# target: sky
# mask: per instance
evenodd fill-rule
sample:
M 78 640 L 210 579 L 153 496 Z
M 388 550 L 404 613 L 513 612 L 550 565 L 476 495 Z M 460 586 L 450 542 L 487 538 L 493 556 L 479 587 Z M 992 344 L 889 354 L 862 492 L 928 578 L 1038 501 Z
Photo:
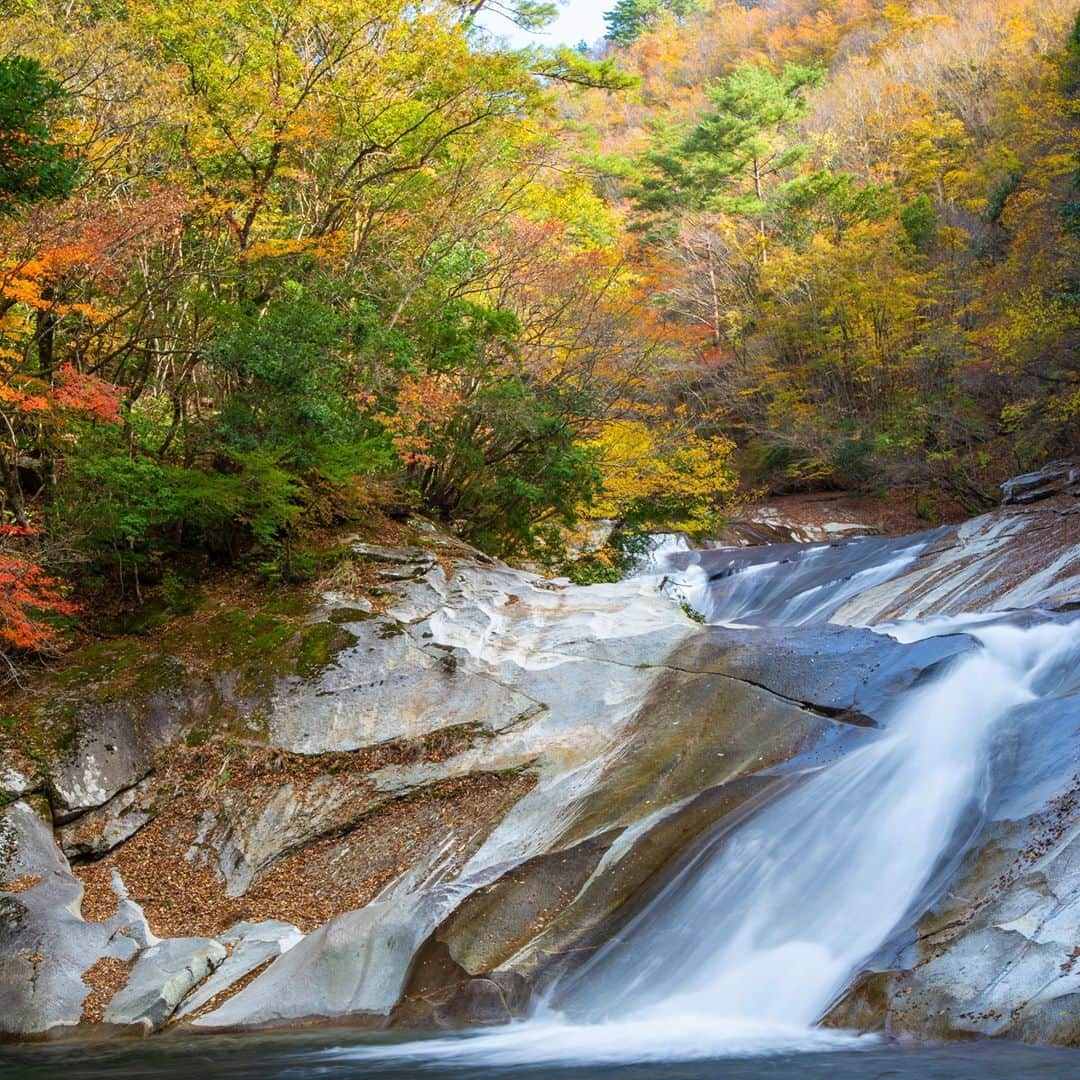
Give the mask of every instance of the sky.
M 572 46 L 583 40 L 592 45 L 603 36 L 605 28 L 603 18 L 604 12 L 614 6 L 615 0 L 570 0 L 561 6 L 559 19 L 541 34 L 530 34 L 520 30 L 503 17 L 488 13 L 479 20 L 494 33 L 507 38 L 516 46 L 535 44 L 566 44 Z

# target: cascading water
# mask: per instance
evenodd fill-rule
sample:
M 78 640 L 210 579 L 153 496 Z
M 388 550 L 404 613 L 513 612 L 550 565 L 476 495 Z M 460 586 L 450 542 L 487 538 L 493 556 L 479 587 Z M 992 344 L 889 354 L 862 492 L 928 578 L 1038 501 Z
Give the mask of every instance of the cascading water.
M 709 623 L 739 626 L 798 626 L 825 621 L 849 599 L 902 573 L 931 542 L 935 534 L 903 538 L 860 538 L 836 544 L 804 545 L 778 544 L 746 549 L 721 549 L 702 551 L 666 551 L 660 562 L 665 588 L 701 613 Z
M 1060 659 L 1076 640 L 1071 626 L 1044 625 L 1029 629 L 1001 626 L 981 631 L 983 648 L 962 659 L 948 676 L 907 696 L 883 736 L 815 774 L 759 814 L 670 885 L 665 895 L 595 957 L 555 999 L 572 1015 L 675 1020 L 688 1016 L 783 1029 L 813 1025 L 860 962 L 882 943 L 925 887 L 942 852 L 977 813 L 985 793 L 986 748 L 995 724 L 1015 706 L 1035 698 L 1040 672 Z
M 826 1048 L 853 1037 L 813 1027 L 862 964 L 886 942 L 933 883 L 944 855 L 960 851 L 979 823 L 989 790 L 988 771 L 993 736 L 1016 708 L 1052 690 L 1054 677 L 1080 662 L 1077 622 L 1036 621 L 1026 627 L 979 617 L 877 628 L 907 641 L 943 633 L 968 632 L 979 644 L 931 682 L 910 691 L 898 701 L 883 730 L 831 766 L 807 771 L 785 792 L 734 830 L 705 847 L 655 899 L 584 965 L 558 983 L 530 1021 L 450 1039 L 429 1040 L 394 1048 L 393 1057 L 493 1064 L 582 1061 L 603 1062 L 682 1060 L 788 1048 Z M 821 622 L 858 588 L 895 574 L 918 553 L 919 545 L 891 542 L 854 550 L 843 574 L 844 549 L 803 549 L 787 563 L 786 582 L 767 580 L 775 565 L 763 564 L 748 574 L 765 582 L 758 594 L 723 573 L 709 613 L 719 621 L 741 621 L 753 613 L 762 625 Z M 386 1057 L 386 1048 L 348 1053 Z

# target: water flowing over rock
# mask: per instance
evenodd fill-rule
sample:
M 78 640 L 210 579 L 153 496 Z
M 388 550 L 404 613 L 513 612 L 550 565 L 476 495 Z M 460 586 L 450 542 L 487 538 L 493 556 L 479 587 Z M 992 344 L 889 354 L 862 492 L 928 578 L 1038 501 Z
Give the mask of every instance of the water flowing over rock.
M 563 1039 L 580 1053 L 631 1054 L 674 1023 L 712 1045 L 741 1026 L 771 1038 L 825 1024 L 933 1037 L 974 1032 L 1061 1043 L 1077 1042 L 1078 763 L 1080 516 L 1068 473 L 1016 483 L 1003 510 L 928 534 L 706 551 L 668 549 L 638 578 L 584 589 L 515 570 L 423 529 L 414 547 L 357 546 L 367 595 L 344 588 L 312 600 L 292 620 L 229 616 L 244 638 L 208 663 L 179 632 L 155 647 L 169 685 L 126 686 L 123 701 L 102 675 L 88 681 L 84 708 L 71 696 L 73 737 L 41 775 L 22 776 L 2 817 L 0 1030 L 20 1037 L 104 1023 L 149 1031 L 176 1022 L 201 1033 L 345 1018 L 379 1027 L 456 1027 L 530 1016 L 520 1053 Z M 118 869 L 143 892 L 164 850 L 197 896 L 179 896 L 159 944 L 132 900 L 83 917 L 83 884 Z M 102 1009 L 83 1013 L 100 959 L 134 963 Z M 169 911 L 151 895 L 145 906 L 160 936 Z M 59 818 L 55 837 L 43 798 L 46 791 Z M 133 716 L 152 720 L 124 743 Z

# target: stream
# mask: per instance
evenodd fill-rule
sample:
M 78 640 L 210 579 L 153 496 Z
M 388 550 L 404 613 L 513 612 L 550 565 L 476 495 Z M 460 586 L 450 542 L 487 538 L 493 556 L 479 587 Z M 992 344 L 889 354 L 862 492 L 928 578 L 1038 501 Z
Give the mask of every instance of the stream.
M 904 642 L 945 634 L 968 634 L 976 643 L 933 677 L 896 699 L 881 728 L 830 765 L 804 768 L 784 792 L 740 824 L 707 842 L 654 899 L 586 962 L 556 982 L 528 1020 L 498 1028 L 412 1040 L 325 1030 L 299 1035 L 202 1039 L 166 1038 L 136 1045 L 109 1045 L 74 1055 L 60 1046 L 22 1050 L 6 1060 L 5 1077 L 182 1076 L 199 1069 L 211 1075 L 285 1077 L 527 1076 L 532 1077 L 900 1077 L 1075 1077 L 1076 1052 L 987 1043 L 936 1048 L 901 1048 L 882 1039 L 820 1028 L 818 1022 L 864 964 L 943 889 L 947 869 L 977 834 L 990 796 L 993 747 L 1080 667 L 1080 623 L 1076 618 L 1027 611 L 871 626 Z M 783 627 L 798 635 L 826 622 L 847 600 L 905 570 L 929 539 L 866 539 L 835 545 L 780 545 L 748 551 L 664 552 L 647 571 L 711 623 L 740 628 Z

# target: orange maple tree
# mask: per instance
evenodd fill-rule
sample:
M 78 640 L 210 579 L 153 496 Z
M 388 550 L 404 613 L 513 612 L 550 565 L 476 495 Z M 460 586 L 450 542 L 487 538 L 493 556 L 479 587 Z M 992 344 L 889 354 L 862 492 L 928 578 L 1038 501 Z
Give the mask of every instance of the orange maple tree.
M 43 651 L 55 645 L 57 629 L 48 621 L 49 617 L 75 615 L 79 606 L 65 598 L 62 583 L 47 573 L 30 554 L 18 550 L 18 546 L 25 543 L 36 535 L 36 530 L 23 526 L 0 524 L 0 655 L 7 649 L 19 651 Z

